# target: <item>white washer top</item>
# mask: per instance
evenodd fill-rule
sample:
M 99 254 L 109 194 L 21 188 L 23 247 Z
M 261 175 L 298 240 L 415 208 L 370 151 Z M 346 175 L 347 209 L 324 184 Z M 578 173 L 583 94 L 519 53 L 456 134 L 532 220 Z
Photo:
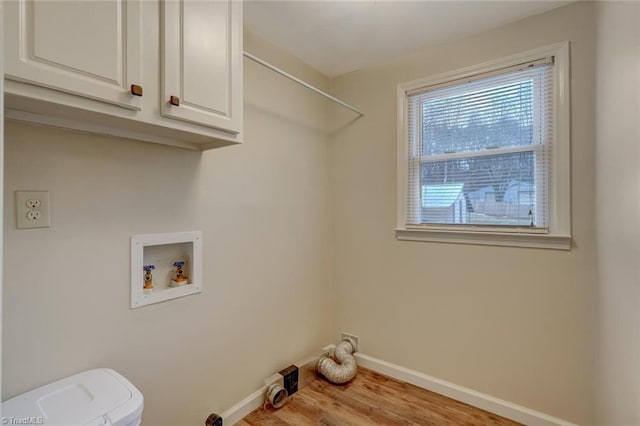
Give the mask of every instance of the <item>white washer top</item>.
M 116 426 L 127 425 L 137 418 L 141 417 L 143 406 L 143 396 L 128 380 L 114 370 L 104 368 L 87 371 L 49 384 L 13 398 L 2 403 L 1 411 L 3 419 L 31 417 L 42 418 L 44 425 L 85 426 L 112 425 Z

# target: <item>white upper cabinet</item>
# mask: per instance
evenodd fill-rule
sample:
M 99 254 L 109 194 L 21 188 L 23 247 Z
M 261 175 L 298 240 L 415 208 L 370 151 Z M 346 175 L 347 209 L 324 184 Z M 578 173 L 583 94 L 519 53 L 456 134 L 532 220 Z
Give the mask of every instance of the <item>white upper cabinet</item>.
M 240 132 L 242 123 L 242 99 L 236 95 L 241 92 L 242 81 L 241 77 L 242 55 L 240 42 L 242 29 L 240 16 L 242 12 L 242 5 L 239 1 L 227 0 L 208 1 L 198 0 L 164 0 L 162 7 L 163 18 L 162 23 L 162 96 L 161 111 L 164 116 L 225 130 L 235 133 Z
M 5 74 L 8 79 L 29 83 L 73 94 L 135 110 L 141 110 L 141 98 L 132 94 L 131 85 L 141 85 L 141 46 L 140 3 L 136 1 L 119 0 L 99 1 L 41 1 L 20 0 L 5 2 L 5 33 L 14 37 L 5 37 Z
M 242 142 L 243 75 L 242 4 L 241 0 L 4 0 L 5 118 L 18 120 L 199 150 L 205 150 Z

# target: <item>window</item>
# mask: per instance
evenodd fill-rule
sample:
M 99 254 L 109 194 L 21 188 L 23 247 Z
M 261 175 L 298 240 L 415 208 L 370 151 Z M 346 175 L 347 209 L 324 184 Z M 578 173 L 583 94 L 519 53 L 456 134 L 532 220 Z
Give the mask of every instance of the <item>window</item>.
M 460 242 L 568 249 L 570 244 L 568 65 L 568 42 L 448 74 L 399 86 L 398 197 L 398 239 Z

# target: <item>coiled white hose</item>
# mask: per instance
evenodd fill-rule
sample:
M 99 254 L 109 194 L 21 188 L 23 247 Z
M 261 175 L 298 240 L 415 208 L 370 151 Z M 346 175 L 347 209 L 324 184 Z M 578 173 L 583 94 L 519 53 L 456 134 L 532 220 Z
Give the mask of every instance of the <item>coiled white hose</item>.
M 357 370 L 357 362 L 352 354 L 355 352 L 356 344 L 351 338 L 346 338 L 335 347 L 334 353 L 336 361 L 326 355 L 321 357 L 318 363 L 318 372 L 328 379 L 331 382 L 335 384 L 343 384 L 349 382 L 355 377 Z

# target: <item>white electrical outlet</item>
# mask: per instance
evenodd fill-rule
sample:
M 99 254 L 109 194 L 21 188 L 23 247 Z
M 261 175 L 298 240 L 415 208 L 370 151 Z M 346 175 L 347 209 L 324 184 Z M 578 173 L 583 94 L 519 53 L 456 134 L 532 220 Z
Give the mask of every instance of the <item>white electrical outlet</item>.
M 26 215 L 28 220 L 32 221 L 36 221 L 41 220 L 42 215 L 41 215 L 40 211 L 34 210 L 29 210 Z
M 40 208 L 42 204 L 41 200 L 36 198 L 37 199 L 28 199 L 25 204 L 27 208 L 32 209 L 36 209 Z
M 50 226 L 49 191 L 16 191 L 16 225 L 18 229 L 33 228 L 46 228 Z

